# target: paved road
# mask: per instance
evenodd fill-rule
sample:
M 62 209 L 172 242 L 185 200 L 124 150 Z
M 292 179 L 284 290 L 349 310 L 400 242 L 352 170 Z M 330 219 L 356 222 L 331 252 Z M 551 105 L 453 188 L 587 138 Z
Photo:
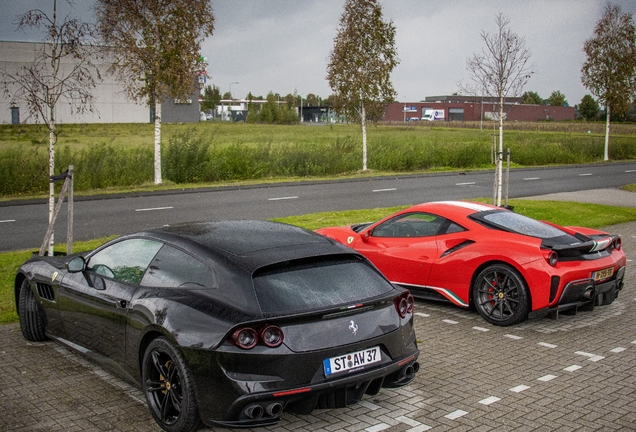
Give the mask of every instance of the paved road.
M 345 409 L 316 411 L 311 415 L 300 416 L 284 414 L 278 426 L 260 430 L 277 431 L 434 431 L 634 431 L 636 423 L 636 232 L 636 222 L 611 227 L 611 231 L 622 235 L 628 259 L 624 289 L 614 304 L 572 316 L 561 315 L 558 320 L 531 320 L 516 326 L 503 328 L 488 325 L 476 313 L 437 303 L 416 301 L 415 324 L 421 351 L 421 370 L 412 384 L 399 390 L 382 390 L 378 395 L 366 398 L 358 405 Z M 67 350 L 51 342 L 34 344 L 24 341 L 17 325 L 0 326 L 0 340 L 4 341 L 0 353 L 0 431 L 158 431 L 143 401 L 142 393 Z M 586 195 L 600 199 L 614 190 L 597 190 Z M 552 199 L 569 199 L 569 194 L 557 194 Z M 619 192 L 618 199 L 626 196 Z
M 493 171 L 462 173 L 442 173 L 426 175 L 361 179 L 352 180 L 244 187 L 235 187 L 112 197 L 105 199 L 78 200 L 75 204 L 74 239 L 85 240 L 117 234 L 122 234 L 163 225 L 189 221 L 233 219 L 262 219 L 319 212 L 404 205 L 437 200 L 460 199 L 492 196 Z M 630 183 L 636 183 L 636 162 L 511 170 L 510 175 L 510 198 L 602 188 L 615 188 Z M 39 248 L 47 228 L 47 208 L 45 202 L 37 201 L 30 204 L 22 202 L 0 203 L 0 251 Z M 62 209 L 56 228 L 57 242 L 64 242 L 66 237 L 66 210 Z

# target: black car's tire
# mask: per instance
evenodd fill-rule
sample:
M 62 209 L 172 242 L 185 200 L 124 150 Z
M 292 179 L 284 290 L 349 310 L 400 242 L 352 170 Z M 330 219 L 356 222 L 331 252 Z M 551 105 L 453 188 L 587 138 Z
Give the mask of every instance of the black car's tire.
M 45 334 L 46 320 L 46 316 L 41 304 L 38 303 L 31 289 L 29 280 L 25 278 L 20 287 L 18 308 L 20 325 L 22 333 L 25 339 L 36 342 L 44 341 L 48 339 Z
M 472 289 L 473 303 L 480 315 L 491 324 L 502 326 L 506 326 L 518 323 L 527 319 L 530 308 L 528 289 L 526 283 L 516 270 L 506 265 L 495 264 L 487 267 L 475 278 Z
M 161 428 L 169 432 L 183 432 L 197 430 L 201 424 L 191 378 L 181 354 L 165 337 L 159 337 L 151 342 L 144 353 L 142 367 L 143 389 L 152 415 Z

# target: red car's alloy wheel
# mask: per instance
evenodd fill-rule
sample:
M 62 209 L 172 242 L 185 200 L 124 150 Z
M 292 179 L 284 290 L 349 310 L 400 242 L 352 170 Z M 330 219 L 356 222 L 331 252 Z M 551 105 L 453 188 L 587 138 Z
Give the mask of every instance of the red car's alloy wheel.
M 520 275 L 513 269 L 504 265 L 491 265 L 485 269 L 477 276 L 473 289 L 473 301 L 475 306 L 484 319 L 492 324 L 504 326 L 514 324 L 527 318 L 529 311 L 528 289 Z

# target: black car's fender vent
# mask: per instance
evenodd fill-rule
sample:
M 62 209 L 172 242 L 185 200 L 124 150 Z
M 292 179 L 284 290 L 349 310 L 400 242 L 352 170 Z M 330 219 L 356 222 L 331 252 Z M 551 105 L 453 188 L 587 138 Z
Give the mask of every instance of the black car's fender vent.
M 55 301 L 54 295 L 54 291 L 52 286 L 47 284 L 41 283 L 37 283 L 36 286 L 37 286 L 37 290 L 39 297 L 51 301 Z

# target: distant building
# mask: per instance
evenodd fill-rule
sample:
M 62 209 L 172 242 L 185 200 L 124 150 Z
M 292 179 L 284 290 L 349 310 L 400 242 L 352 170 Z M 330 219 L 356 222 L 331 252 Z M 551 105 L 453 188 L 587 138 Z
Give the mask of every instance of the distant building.
M 497 119 L 499 115 L 498 98 L 455 95 L 437 96 L 426 97 L 424 101 L 416 102 L 395 102 L 389 105 L 385 111 L 383 121 L 402 122 L 422 119 L 426 110 L 444 110 L 444 120 L 437 121 L 478 121 L 482 119 Z M 556 106 L 528 105 L 520 104 L 521 98 L 504 98 L 504 118 L 508 121 L 530 121 L 551 120 L 555 121 L 574 120 L 576 115 L 574 107 Z
M 147 123 L 153 121 L 153 110 L 146 104 L 138 104 L 128 98 L 124 84 L 106 71 L 111 64 L 105 63 L 99 65 L 103 81 L 97 83 L 96 88 L 92 90 L 96 112 L 79 115 L 71 114 L 70 107 L 62 100 L 56 107 L 56 123 L 60 124 L 69 123 Z M 32 63 L 41 50 L 42 43 L 36 42 L 16 42 L 0 41 L 0 69 L 11 71 L 27 64 Z M 200 117 L 198 95 L 198 91 L 190 97 L 180 100 L 168 99 L 162 105 L 162 123 L 185 122 L 198 122 Z M 36 123 L 35 119 L 30 117 L 26 105 L 22 104 L 12 105 L 4 94 L 0 91 L 0 123 Z M 36 121 L 41 123 L 41 118 Z

